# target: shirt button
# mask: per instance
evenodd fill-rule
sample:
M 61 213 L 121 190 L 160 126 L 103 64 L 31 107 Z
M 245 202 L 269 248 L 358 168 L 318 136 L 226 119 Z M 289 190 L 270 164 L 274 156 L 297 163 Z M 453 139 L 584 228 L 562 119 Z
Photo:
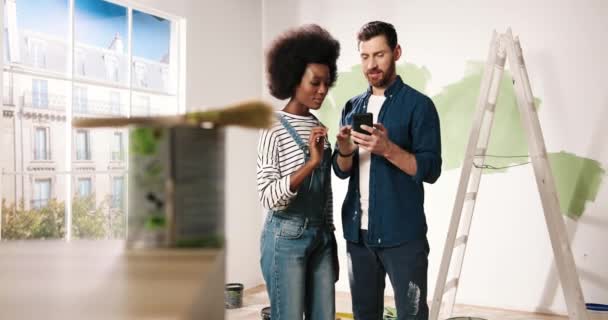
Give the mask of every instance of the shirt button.
M 381 243 L 381 239 L 379 237 L 378 239 L 378 243 L 380 244 Z
M 355 216 L 359 213 L 357 211 L 354 212 Z

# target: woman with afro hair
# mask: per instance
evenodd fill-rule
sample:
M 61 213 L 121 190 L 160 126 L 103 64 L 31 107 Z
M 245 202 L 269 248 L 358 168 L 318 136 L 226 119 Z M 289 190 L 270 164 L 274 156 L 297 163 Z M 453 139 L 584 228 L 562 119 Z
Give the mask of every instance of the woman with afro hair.
M 340 45 L 327 31 L 317 25 L 307 25 L 286 31 L 275 40 L 267 51 L 268 88 L 273 96 L 287 102 L 281 111 L 276 112 L 277 120 L 272 127 L 261 132 L 258 148 L 257 169 L 257 180 L 260 202 L 268 212 L 261 238 L 261 266 L 271 304 L 271 316 L 273 320 L 295 320 L 299 319 L 326 320 L 335 318 L 335 293 L 334 284 L 338 275 L 337 255 L 332 212 L 331 167 L 331 149 L 327 136 L 327 130 L 311 112 L 320 108 L 331 86 L 335 83 L 337 75 L 336 61 L 339 55 Z

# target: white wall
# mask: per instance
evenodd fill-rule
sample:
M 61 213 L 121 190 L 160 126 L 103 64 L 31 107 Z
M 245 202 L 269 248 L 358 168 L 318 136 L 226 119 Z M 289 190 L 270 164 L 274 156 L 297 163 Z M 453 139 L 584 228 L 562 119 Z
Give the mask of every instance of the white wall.
M 174 0 L 147 0 L 140 3 L 187 19 L 187 84 L 186 106 L 188 110 L 221 107 L 234 102 L 261 97 L 262 50 L 261 43 L 261 2 L 232 0 L 221 1 Z M 254 130 L 235 129 L 230 128 L 227 133 L 226 170 L 226 207 L 227 261 L 226 282 L 241 282 L 248 288 L 263 283 L 259 268 L 259 242 L 261 211 L 258 203 L 255 178 L 255 170 L 258 132 Z
M 548 151 L 557 152 L 563 150 L 598 161 L 604 169 L 608 168 L 608 144 L 602 137 L 608 133 L 604 123 L 608 118 L 608 95 L 603 84 L 608 65 L 603 58 L 608 56 L 608 21 L 608 6 L 602 0 L 570 1 L 501 1 L 471 0 L 463 2 L 445 1 L 383 1 L 381 6 L 376 2 L 337 0 L 264 0 L 263 43 L 265 48 L 274 36 L 285 28 L 306 23 L 319 23 L 340 40 L 342 47 L 339 68 L 344 71 L 359 63 L 355 35 L 361 25 L 372 20 L 386 20 L 396 26 L 405 53 L 400 63 L 406 62 L 426 67 L 432 76 L 427 91 L 428 95 L 436 94 L 447 85 L 464 77 L 466 61 L 485 61 L 493 29 L 503 33 L 509 25 L 521 38 L 534 95 L 543 101 L 539 115 Z M 557 278 L 547 231 L 531 167 L 526 166 L 511 169 L 501 174 L 483 176 L 457 303 L 525 310 L 539 310 L 565 313 L 566 309 Z M 608 303 L 608 258 L 604 247 L 608 240 L 608 185 L 603 183 L 594 202 L 588 202 L 584 213 L 579 220 L 566 219 L 575 259 L 580 272 L 582 286 L 587 302 Z M 436 185 L 426 185 L 426 209 L 431 247 L 429 277 L 429 299 L 432 294 L 459 178 L 460 170 L 446 170 Z M 335 212 L 339 212 L 347 184 L 334 178 Z M 345 250 L 343 242 L 340 249 L 343 273 L 336 289 L 348 291 Z

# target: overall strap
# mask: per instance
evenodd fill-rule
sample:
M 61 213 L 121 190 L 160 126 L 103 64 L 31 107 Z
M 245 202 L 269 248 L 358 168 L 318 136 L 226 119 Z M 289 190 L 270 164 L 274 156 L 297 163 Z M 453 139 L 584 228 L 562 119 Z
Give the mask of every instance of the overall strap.
M 277 114 L 278 119 L 285 128 L 301 150 L 304 152 L 305 158 L 305 159 L 309 159 L 310 153 L 308 146 L 302 139 L 295 129 L 283 115 Z

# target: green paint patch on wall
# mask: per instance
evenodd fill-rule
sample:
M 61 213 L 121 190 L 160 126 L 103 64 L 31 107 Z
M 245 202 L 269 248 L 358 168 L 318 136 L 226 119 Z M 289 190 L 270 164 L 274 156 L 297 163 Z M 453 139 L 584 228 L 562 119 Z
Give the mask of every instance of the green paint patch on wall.
M 448 85 L 437 95 L 432 98 L 436 105 L 440 118 L 442 134 L 442 141 L 444 170 L 459 168 L 462 164 L 476 108 L 484 65 L 479 62 L 470 62 L 467 66 L 466 76 L 458 82 Z M 488 150 L 488 155 L 509 156 L 528 155 L 528 147 L 525 137 L 525 133 L 520 121 L 520 117 L 515 94 L 511 81 L 511 76 L 508 72 L 504 72 L 501 83 Z M 526 162 L 525 158 L 487 158 L 485 163 L 497 167 L 502 167 Z M 485 170 L 484 173 L 497 173 L 505 170 Z M 535 104 L 538 108 L 540 100 L 535 97 Z
M 461 167 L 473 120 L 485 63 L 480 62 L 468 62 L 464 78 L 443 88 L 440 93 L 432 97 L 439 114 L 441 127 L 443 170 L 449 170 Z M 587 201 L 594 201 L 605 172 L 596 160 L 578 157 L 570 153 L 561 152 L 549 154 L 556 182 L 562 212 L 570 217 L 577 218 L 582 215 Z M 509 156 L 525 156 L 520 158 L 487 158 L 485 163 L 497 167 L 511 166 L 527 162 L 528 148 L 523 127 L 522 127 L 511 75 L 506 70 L 502 78 L 493 126 L 488 148 L 488 155 Z M 326 100 L 317 114 L 322 122 L 328 127 L 330 141 L 334 145 L 342 109 L 349 99 L 365 91 L 368 86 L 360 65 L 355 65 L 348 71 L 339 73 L 337 83 L 330 91 Z M 402 65 L 397 65 L 397 72 L 408 85 L 425 94 L 431 75 L 427 68 L 407 63 Z M 484 170 L 484 173 L 504 172 L 508 169 Z M 541 103 L 541 99 L 535 98 L 535 105 L 538 110 Z
M 555 181 L 559 200 L 562 213 L 574 219 L 580 218 L 585 210 L 586 204 L 589 201 L 594 202 L 602 182 L 605 171 L 599 162 L 591 159 L 583 158 L 567 152 L 562 151 L 558 153 L 549 153 L 548 155 Z

